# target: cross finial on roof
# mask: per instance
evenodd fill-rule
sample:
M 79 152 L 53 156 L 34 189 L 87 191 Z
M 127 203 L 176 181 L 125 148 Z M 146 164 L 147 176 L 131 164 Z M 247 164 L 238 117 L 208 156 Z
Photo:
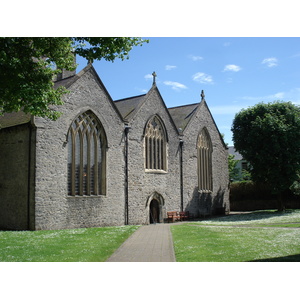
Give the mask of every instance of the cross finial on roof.
M 204 91 L 203 89 L 201 92 L 201 101 L 204 100 L 205 100 L 205 96 Z
M 153 78 L 153 84 L 157 83 L 156 82 L 156 78 L 157 76 L 155 70 L 152 74 Z

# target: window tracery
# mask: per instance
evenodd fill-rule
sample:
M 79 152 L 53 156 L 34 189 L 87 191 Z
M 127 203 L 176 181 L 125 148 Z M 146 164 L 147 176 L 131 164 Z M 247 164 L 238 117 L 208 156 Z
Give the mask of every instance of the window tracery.
M 96 117 L 91 111 L 87 111 L 76 118 L 72 123 L 69 129 L 68 138 L 68 195 L 73 196 L 85 196 L 105 194 L 106 186 L 106 147 L 107 143 L 105 133 L 103 127 Z
M 158 116 L 155 116 L 149 120 L 146 126 L 145 131 L 145 170 L 160 170 L 167 171 L 167 142 L 165 130 L 162 122 Z
M 211 192 L 213 188 L 212 179 L 212 151 L 213 151 L 210 137 L 208 132 L 206 128 L 203 128 L 198 137 L 197 146 L 197 153 L 198 175 L 198 185 L 199 191 L 204 192 Z

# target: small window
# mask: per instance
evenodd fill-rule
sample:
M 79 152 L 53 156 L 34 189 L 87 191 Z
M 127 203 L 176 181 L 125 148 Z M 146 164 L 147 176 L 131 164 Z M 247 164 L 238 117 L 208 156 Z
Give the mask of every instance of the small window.
M 107 146 L 106 136 L 103 127 L 94 114 L 90 110 L 78 116 L 71 124 L 68 135 L 68 195 L 73 196 L 88 196 L 105 194 L 106 190 L 106 144 Z
M 145 145 L 145 170 L 160 170 L 167 171 L 167 142 L 166 133 L 162 122 L 158 116 L 155 116 L 149 120 L 146 126 L 145 131 L 145 141 L 144 139 Z
M 198 185 L 199 191 L 204 192 L 211 192 L 213 188 L 212 181 L 212 146 L 210 137 L 206 128 L 204 128 L 200 133 L 198 137 L 197 146 L 197 153 L 198 175 Z

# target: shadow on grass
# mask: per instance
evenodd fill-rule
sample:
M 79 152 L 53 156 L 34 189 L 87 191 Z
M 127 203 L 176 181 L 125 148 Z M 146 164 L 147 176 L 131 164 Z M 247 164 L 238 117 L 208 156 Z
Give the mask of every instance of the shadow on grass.
M 220 217 L 212 218 L 212 219 L 216 221 L 227 222 L 234 222 L 249 221 L 265 219 L 274 217 L 287 215 L 293 212 L 295 210 L 287 210 L 283 212 L 279 212 L 274 210 L 267 211 L 265 210 L 263 211 L 257 211 L 236 213 L 229 215 Z
M 278 257 L 270 258 L 254 260 L 248 261 L 251 262 L 300 262 L 300 254 L 295 254 L 297 255 L 293 255 Z

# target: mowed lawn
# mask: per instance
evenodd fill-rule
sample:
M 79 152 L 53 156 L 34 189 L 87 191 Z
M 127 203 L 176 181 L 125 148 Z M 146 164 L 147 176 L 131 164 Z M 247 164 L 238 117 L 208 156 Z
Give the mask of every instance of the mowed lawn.
M 177 262 L 233 262 L 256 261 L 300 261 L 300 210 L 291 210 L 284 213 L 278 213 L 274 211 L 263 211 L 225 216 L 204 221 L 171 225 L 176 258 Z M 89 228 L 43 231 L 0 231 L 0 261 L 7 262 L 104 262 L 139 226 L 120 226 L 118 227 Z
M 231 215 L 199 222 L 187 223 L 180 225 L 175 225 L 171 227 L 173 237 L 176 259 L 178 262 L 235 262 L 258 261 L 279 261 L 283 262 L 296 261 L 300 261 L 300 210 L 290 210 L 284 213 L 279 213 L 275 211 L 260 211 L 244 214 Z
M 3 262 L 104 262 L 139 226 L 120 226 L 118 227 L 88 228 L 44 231 L 0 231 L 0 261 Z

